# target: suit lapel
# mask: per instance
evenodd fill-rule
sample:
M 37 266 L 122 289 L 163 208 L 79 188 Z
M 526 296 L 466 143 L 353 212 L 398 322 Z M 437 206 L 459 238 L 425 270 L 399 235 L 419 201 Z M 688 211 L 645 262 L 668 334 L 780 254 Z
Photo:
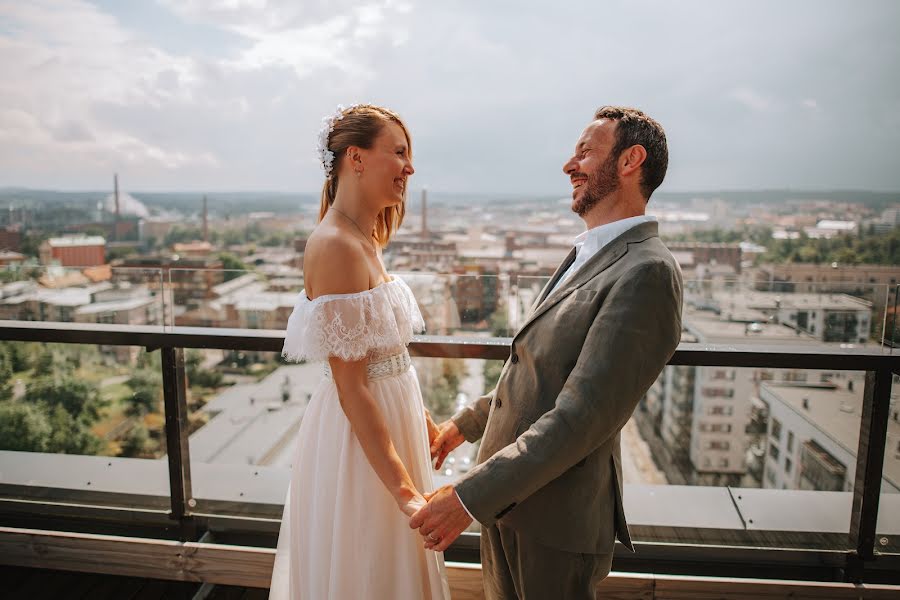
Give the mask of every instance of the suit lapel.
M 571 262 L 565 263 L 559 267 L 542 295 L 542 300 L 535 308 L 517 333 L 516 337 L 535 320 L 574 291 L 595 277 L 613 264 L 627 252 L 628 244 L 659 235 L 657 222 L 648 222 L 637 226 L 627 231 L 609 243 L 583 265 L 565 282 L 556 289 L 550 292 L 553 286 Z

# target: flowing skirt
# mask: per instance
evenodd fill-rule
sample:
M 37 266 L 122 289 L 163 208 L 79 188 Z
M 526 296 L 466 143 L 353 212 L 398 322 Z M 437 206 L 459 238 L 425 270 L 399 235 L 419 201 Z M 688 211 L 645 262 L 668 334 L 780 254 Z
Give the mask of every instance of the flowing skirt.
M 449 599 L 450 595 L 442 555 L 425 549 L 420 534 L 408 526 L 408 520 L 372 469 L 342 409 L 333 380 L 326 376 L 313 393 L 301 423 L 278 542 L 269 598 L 273 600 L 301 600 L 390 599 L 394 600 Z M 369 387 L 387 423 L 394 446 L 420 492 L 433 492 L 429 447 L 421 394 L 414 367 L 405 372 L 369 382 Z

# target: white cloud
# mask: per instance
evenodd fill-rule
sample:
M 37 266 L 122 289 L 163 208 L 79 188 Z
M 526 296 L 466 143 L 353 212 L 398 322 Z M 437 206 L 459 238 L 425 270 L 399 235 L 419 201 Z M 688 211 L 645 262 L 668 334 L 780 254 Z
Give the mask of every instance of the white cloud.
M 407 119 L 413 133 L 417 172 L 413 185 L 427 184 L 434 190 L 523 193 L 557 192 L 566 184 L 560 168 L 589 116 L 600 103 L 631 104 L 645 109 L 666 126 L 672 152 L 666 189 L 792 186 L 900 188 L 900 176 L 890 160 L 900 132 L 900 83 L 883 74 L 898 71 L 900 48 L 890 24 L 900 19 L 900 4 L 875 0 L 866 12 L 841 2 L 753 0 L 731 3 L 573 0 L 561 6 L 526 1 L 414 3 L 407 0 L 157 0 L 157 4 L 105 3 L 103 10 L 82 0 L 0 2 L 0 185 L 98 186 L 120 164 L 122 180 L 146 189 L 319 189 L 322 175 L 313 151 L 321 117 L 339 103 L 370 101 L 391 106 Z M 860 106 L 862 116 L 851 130 L 825 126 L 823 106 Z
M 81 161 L 99 165 L 141 164 L 147 162 L 169 169 L 217 165 L 217 160 L 211 150 L 192 152 L 179 148 L 177 144 L 160 144 L 144 139 L 125 129 L 112 125 L 96 107 L 100 104 L 126 107 L 143 106 L 157 109 L 177 103 L 191 103 L 198 77 L 193 59 L 166 54 L 120 26 L 116 19 L 99 11 L 92 5 L 76 0 L 44 1 L 0 5 L 0 19 L 9 26 L 0 31 L 0 64 L 5 75 L 0 81 L 0 134 L 6 147 L 4 157 L 8 159 L 12 151 L 38 153 L 50 162 Z
M 729 93 L 729 97 L 755 112 L 766 112 L 772 110 L 776 105 L 775 100 L 770 96 L 751 88 L 742 86 L 733 90 Z

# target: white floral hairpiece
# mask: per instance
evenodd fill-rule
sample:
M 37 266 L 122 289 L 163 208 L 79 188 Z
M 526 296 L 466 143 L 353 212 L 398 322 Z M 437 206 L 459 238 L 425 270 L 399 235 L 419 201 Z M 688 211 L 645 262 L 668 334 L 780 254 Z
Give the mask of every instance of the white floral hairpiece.
M 322 126 L 319 132 L 318 137 L 317 152 L 327 179 L 331 176 L 333 168 L 334 154 L 329 148 L 329 138 L 334 129 L 335 122 L 344 118 L 345 112 L 356 108 L 360 104 L 352 104 L 348 107 L 338 104 L 334 114 L 322 118 Z

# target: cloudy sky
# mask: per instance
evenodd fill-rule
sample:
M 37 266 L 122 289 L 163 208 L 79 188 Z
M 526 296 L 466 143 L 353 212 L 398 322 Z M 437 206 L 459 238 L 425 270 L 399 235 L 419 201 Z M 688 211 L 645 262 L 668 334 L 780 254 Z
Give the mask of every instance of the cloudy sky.
M 274 190 L 312 192 L 320 189 L 322 173 L 313 152 L 320 119 L 338 103 L 377 102 L 397 110 L 411 126 L 417 171 L 413 185 L 446 192 L 567 193 L 561 166 L 597 105 L 626 103 L 646 110 L 666 127 L 672 156 L 664 191 L 767 188 L 900 190 L 897 150 L 900 139 L 900 2 L 886 1 L 550 1 L 280 0 L 0 0 L 0 185 L 64 189 L 103 189 L 116 171 L 128 190 Z

